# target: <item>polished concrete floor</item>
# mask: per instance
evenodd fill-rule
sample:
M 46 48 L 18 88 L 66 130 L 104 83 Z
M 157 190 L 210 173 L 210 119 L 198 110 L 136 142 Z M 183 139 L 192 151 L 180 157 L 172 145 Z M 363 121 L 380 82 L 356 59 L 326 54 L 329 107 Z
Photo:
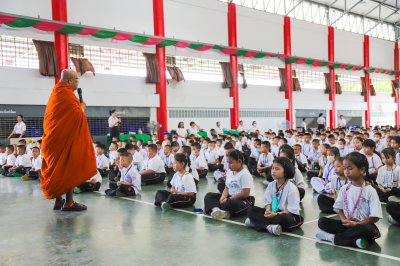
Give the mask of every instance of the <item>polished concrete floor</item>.
M 206 265 L 385 265 L 400 265 L 400 227 L 388 225 L 384 208 L 384 218 L 377 224 L 383 236 L 366 250 L 337 247 L 317 241 L 314 236 L 317 226 L 317 220 L 320 216 L 312 190 L 308 189 L 302 205 L 305 222 L 301 229 L 275 237 L 243 227 L 244 218 L 238 218 L 228 221 L 214 221 L 202 215 L 193 214 L 191 207 L 181 211 L 173 210 L 165 213 L 152 205 L 155 191 L 165 187 L 161 185 L 143 186 L 142 195 L 132 198 L 108 198 L 99 193 L 90 193 L 77 195 L 76 200 L 88 205 L 88 211 L 80 213 L 66 213 L 52 210 L 53 202 L 44 200 L 37 181 L 22 182 L 17 178 L 0 177 L 0 265 L 10 266 L 29 265 Z M 202 207 L 204 194 L 210 191 L 216 191 L 216 187 L 211 177 L 200 181 L 196 207 Z M 260 179 L 255 178 L 258 206 L 264 190 Z M 108 187 L 105 178 L 101 191 Z

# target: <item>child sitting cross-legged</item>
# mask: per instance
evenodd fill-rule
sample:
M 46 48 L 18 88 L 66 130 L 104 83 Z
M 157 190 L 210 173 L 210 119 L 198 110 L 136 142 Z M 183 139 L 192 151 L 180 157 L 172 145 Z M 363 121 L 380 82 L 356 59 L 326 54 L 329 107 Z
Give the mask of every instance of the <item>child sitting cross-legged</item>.
M 28 154 L 26 154 L 26 146 L 24 145 L 18 145 L 17 148 L 17 155 L 18 155 L 15 162 L 15 165 L 8 170 L 8 175 L 9 177 L 14 176 L 20 177 L 26 174 L 27 170 L 28 172 L 32 167 L 31 160 Z
M 110 181 L 109 189 L 105 190 L 105 194 L 109 196 L 118 196 L 119 193 L 125 196 L 135 196 L 140 192 L 141 188 L 141 176 L 137 170 L 132 163 L 132 156 L 129 152 L 125 152 L 120 155 L 120 161 L 118 166 L 120 170 L 121 174 L 120 180 L 116 182 Z
M 102 181 L 102 177 L 100 172 L 98 171 L 97 170 L 97 174 L 74 189 L 74 193 L 78 194 L 84 192 L 88 192 L 99 191 Z
M 40 154 L 40 150 L 39 147 L 33 147 L 32 150 L 32 160 L 31 158 L 32 168 L 25 174 L 27 175 L 22 176 L 21 179 L 22 181 L 35 180 L 39 178 L 40 176 L 42 162 L 42 158 Z
M 163 210 L 167 210 L 171 207 L 178 208 L 191 206 L 195 203 L 197 190 L 193 175 L 187 170 L 186 166 L 190 163 L 190 159 L 182 153 L 177 153 L 175 156 L 173 166 L 175 173 L 171 181 L 171 186 L 172 186 L 170 191 L 162 190 L 158 190 L 155 197 L 155 205 L 162 208 Z

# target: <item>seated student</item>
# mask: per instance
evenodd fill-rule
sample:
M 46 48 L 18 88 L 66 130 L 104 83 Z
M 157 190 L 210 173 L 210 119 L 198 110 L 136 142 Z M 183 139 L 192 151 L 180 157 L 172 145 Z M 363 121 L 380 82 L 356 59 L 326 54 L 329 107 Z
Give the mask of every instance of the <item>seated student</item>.
M 21 178 L 22 181 L 35 180 L 39 178 L 40 177 L 42 161 L 42 158 L 40 154 L 40 150 L 39 147 L 33 147 L 32 150 L 32 154 L 33 156 L 31 160 L 32 168 L 23 176 Z
M 303 173 L 307 172 L 308 166 L 308 161 L 306 157 L 302 152 L 302 148 L 300 144 L 296 144 L 293 146 L 294 154 L 295 152 L 295 157 L 299 170 Z
M 377 177 L 378 169 L 382 166 L 382 162 L 381 159 L 377 153 L 376 155 L 375 147 L 376 149 L 376 145 L 374 141 L 370 139 L 368 139 L 363 142 L 363 152 L 366 156 L 369 164 L 369 180 L 366 181 L 372 181 L 370 182 L 375 183 Z
M 0 170 L 2 166 L 5 165 L 7 159 L 6 146 L 7 145 L 1 144 L 0 145 Z
M 258 231 L 267 231 L 273 235 L 280 235 L 282 231 L 289 231 L 302 225 L 304 220 L 300 213 L 300 196 L 297 188 L 293 183 L 289 181 L 295 174 L 295 169 L 291 161 L 284 157 L 279 157 L 274 160 L 271 171 L 271 175 L 274 181 L 270 183 L 265 191 L 262 203 L 263 208 L 253 206 L 248 209 L 248 217 L 245 222 L 246 226 L 254 228 Z
M 144 160 L 141 154 L 140 153 L 139 149 L 137 145 L 134 145 L 129 143 L 126 147 L 127 152 L 131 154 L 133 159 L 132 158 L 132 163 L 137 169 L 139 172 L 142 168 L 143 162 Z
M 300 201 L 304 198 L 305 194 L 305 184 L 304 179 L 302 174 L 297 167 L 293 149 L 289 146 L 285 147 L 283 146 L 280 151 L 279 154 L 280 157 L 285 157 L 289 159 L 293 164 L 295 168 L 295 175 L 289 180 L 294 183 L 298 189 L 300 197 Z
M 278 157 L 279 151 L 279 142 L 280 138 L 279 136 L 275 136 L 272 142 L 271 147 L 271 153 L 272 153 L 274 157 Z
M 108 176 L 109 170 L 109 164 L 110 166 L 109 159 L 105 156 L 104 151 L 105 153 L 105 145 L 100 143 L 96 145 L 96 157 L 97 169 L 101 175 L 103 177 L 104 177 Z
M 97 174 L 88 180 L 79 185 L 78 187 L 74 188 L 73 192 L 77 194 L 85 192 L 88 192 L 99 191 L 100 188 L 102 183 L 102 177 L 99 171 L 98 170 Z
M 311 178 L 311 185 L 314 190 L 318 193 L 322 193 L 327 192 L 331 189 L 330 184 L 332 180 L 332 179 L 335 175 L 335 171 L 334 162 L 336 159 L 340 158 L 340 154 L 338 148 L 336 147 L 330 147 L 328 150 L 327 155 L 328 153 L 326 165 L 323 170 L 322 178 L 318 177 L 315 177 Z
M 193 150 L 193 162 L 196 168 L 200 178 L 204 178 L 207 176 L 208 172 L 208 165 L 206 160 L 204 156 L 201 152 L 201 147 L 200 143 L 196 142 L 192 144 Z
M 171 146 L 169 145 L 165 145 L 164 148 L 164 154 L 163 159 L 165 166 L 166 173 L 169 177 L 174 171 L 173 166 L 174 161 L 174 157 L 171 153 Z
M 199 175 L 196 168 L 193 159 L 192 155 L 191 157 L 192 151 L 190 146 L 182 146 L 178 152 L 184 154 L 187 158 L 188 163 L 186 167 L 186 171 L 191 173 L 193 175 L 196 186 L 199 182 Z M 170 183 L 168 186 L 171 187 Z M 172 176 L 171 179 L 172 181 Z
M 318 195 L 317 202 L 322 213 L 335 213 L 333 206 L 336 199 L 340 190 L 343 186 L 347 185 L 348 181 L 344 174 L 343 162 L 343 158 L 338 158 L 334 160 L 335 176 L 333 177 L 331 182 L 329 194 L 322 194 Z
M 31 160 L 28 154 L 26 154 L 26 146 L 24 145 L 18 145 L 17 148 L 17 158 L 16 158 L 14 166 L 8 169 L 8 175 L 6 175 L 10 177 L 13 176 L 17 176 L 19 177 L 25 175 L 27 171 L 29 171 L 32 167 L 32 165 Z
M 20 139 L 17 144 L 17 146 L 22 145 L 26 146 L 26 153 L 30 159 L 31 158 L 33 157 L 32 152 L 33 151 L 29 148 L 28 147 L 26 139 Z
M 217 150 L 219 163 L 218 168 L 218 169 L 222 169 L 223 167 L 221 166 L 222 160 L 224 156 L 225 152 L 224 146 L 221 144 L 223 143 L 222 139 L 217 139 L 216 142 L 215 147 L 216 145 L 215 149 Z
M 164 181 L 166 174 L 163 160 L 158 156 L 157 152 L 157 148 L 156 144 L 152 144 L 148 145 L 148 157 L 144 162 L 142 166 L 142 170 L 140 171 L 142 183 L 149 184 L 154 184 L 161 183 Z
M 262 140 L 255 138 L 251 144 L 250 151 L 251 151 L 248 162 L 248 168 L 251 174 L 256 175 L 257 175 L 257 163 L 259 158 L 261 147 L 261 141 Z
M 119 180 L 120 178 L 120 163 L 119 165 L 120 160 L 120 156 L 123 152 L 124 153 L 128 151 L 124 148 L 119 148 L 117 151 L 117 155 L 114 161 L 114 165 L 110 168 L 109 175 L 108 174 L 109 181 L 115 181 L 115 182 Z
M 379 132 L 375 132 L 374 134 L 373 141 L 375 142 L 376 146 L 376 151 L 379 153 L 381 153 L 384 148 L 386 148 L 386 146 L 384 142 L 383 140 L 382 142 L 382 134 Z
M 179 208 L 193 206 L 196 200 L 196 195 L 197 191 L 195 182 L 192 174 L 186 170 L 190 159 L 181 153 L 176 153 L 173 165 L 175 173 L 171 181 L 171 186 L 172 186 L 170 191 L 162 190 L 158 190 L 155 197 L 155 205 L 162 208 L 163 210 L 167 210 L 171 207 L 175 208 Z
M 148 145 L 147 143 L 143 143 L 141 148 L 139 152 L 140 154 L 143 158 L 143 160 L 146 160 L 148 157 Z
M 319 172 L 320 167 L 319 163 L 320 159 L 322 156 L 320 145 L 319 146 L 320 141 L 317 139 L 313 139 L 312 143 L 312 147 L 308 157 L 308 161 L 310 162 L 310 168 L 307 172 L 307 178 L 310 180 L 313 176 L 317 176 Z
M 389 196 L 400 196 L 400 189 L 398 188 L 399 184 L 400 176 L 400 167 L 395 164 L 395 151 L 391 148 L 385 148 L 381 154 L 383 162 L 385 165 L 379 168 L 377 177 L 376 182 L 378 186 L 377 191 L 379 198 L 381 202 L 388 202 Z
M 228 153 L 227 159 L 229 166 L 229 170 L 227 171 L 226 182 L 226 186 L 222 194 L 218 193 L 207 193 L 204 199 L 204 206 L 206 214 L 217 220 L 229 219 L 231 214 L 238 216 L 246 214 L 248 208 L 254 205 L 254 195 L 255 197 L 253 178 L 247 169 L 244 165 L 244 156 L 241 152 L 234 150 Z
M 219 156 L 218 151 L 215 147 L 215 141 L 210 141 L 206 150 L 204 154 L 206 159 L 208 163 L 208 169 L 213 172 L 217 170 L 218 169 L 219 161 Z
M 117 182 L 110 181 L 109 188 L 105 192 L 106 195 L 111 196 L 116 196 L 120 193 L 125 196 L 133 196 L 138 195 L 141 189 L 141 176 L 137 170 L 132 163 L 132 155 L 127 152 L 120 154 L 120 159 L 119 166 L 121 173 L 121 179 Z M 152 146 L 153 152 L 155 155 L 156 151 L 156 145 Z
M 172 139 L 169 135 L 170 134 L 164 134 L 163 137 L 162 148 L 165 149 L 163 148 L 167 145 L 171 145 Z
M 340 157 L 345 157 L 348 153 L 348 149 L 346 147 L 346 140 L 342 138 L 338 140 L 338 144 L 337 146 L 339 150 L 340 154 Z
M 159 141 L 156 142 L 157 149 L 157 153 L 160 158 L 163 159 L 164 155 L 163 146 L 162 148 L 162 143 Z
M 388 222 L 394 225 L 399 225 L 400 223 L 400 202 L 398 201 L 390 201 L 392 199 L 389 199 L 389 202 L 386 204 L 386 208 L 388 215 Z
M 229 165 L 227 161 L 227 156 L 229 153 L 230 152 L 234 150 L 234 147 L 232 143 L 231 142 L 227 142 L 226 144 L 225 142 L 224 149 L 225 153 L 221 163 L 222 169 L 221 168 L 214 172 L 214 179 L 216 183 L 217 181 L 217 188 L 220 193 L 222 193 L 224 190 L 226 186 L 225 184 L 226 182 L 226 176 L 227 172 L 229 169 Z
M 362 153 L 363 151 L 363 144 L 364 140 L 360 137 L 359 138 L 358 136 L 353 138 L 353 150 L 351 150 L 349 147 L 349 152 L 352 151 L 359 152 Z
M 336 245 L 345 246 L 355 246 L 363 249 L 367 247 L 368 242 L 373 241 L 381 236 L 379 230 L 375 224 L 382 218 L 382 211 L 377 192 L 368 182 L 365 182 L 364 177 L 368 177 L 368 163 L 367 158 L 362 154 L 357 152 L 353 152 L 344 157 L 344 164 L 345 174 L 351 183 L 341 188 L 337 200 L 335 201 L 334 208 L 339 210 L 339 214 L 340 220 L 333 219 L 324 217 L 319 219 L 318 226 L 320 230 L 316 233 L 316 237 L 320 240 L 330 242 Z
M 261 152 L 257 165 L 257 173 L 265 177 L 267 181 L 271 182 L 272 181 L 273 181 L 271 176 L 270 173 L 272 164 L 274 159 L 273 156 L 270 151 L 270 143 L 267 141 L 265 141 L 261 143 Z
M 312 148 L 312 143 L 311 141 L 312 137 L 310 133 L 305 133 L 303 139 L 302 150 L 302 154 L 304 154 L 306 158 L 308 158 L 310 154 L 313 147 Z
M 14 154 L 14 146 L 12 145 L 7 145 L 6 148 L 6 160 L 4 165 L 2 165 L 1 174 L 5 176 L 7 176 L 9 172 L 9 169 L 13 167 L 15 164 L 16 158 Z
M 109 160 L 110 166 L 113 166 L 115 162 L 115 160 L 117 156 L 118 145 L 117 142 L 111 142 L 110 146 L 109 147 Z

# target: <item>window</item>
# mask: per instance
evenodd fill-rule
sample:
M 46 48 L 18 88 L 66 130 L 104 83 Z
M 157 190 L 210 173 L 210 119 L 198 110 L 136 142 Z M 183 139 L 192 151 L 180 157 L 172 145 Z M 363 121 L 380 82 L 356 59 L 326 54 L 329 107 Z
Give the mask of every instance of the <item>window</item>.
M 0 36 L 0 66 L 11 67 L 29 68 L 38 69 L 39 67 L 39 62 L 37 52 L 35 47 L 31 39 L 8 36 Z
M 377 79 L 371 79 L 371 85 L 372 83 L 375 89 L 375 92 L 378 93 L 391 94 L 392 92 L 391 80 Z
M 339 74 L 338 76 L 338 80 L 341 86 L 343 92 L 361 92 L 361 82 L 360 77 L 356 76 Z

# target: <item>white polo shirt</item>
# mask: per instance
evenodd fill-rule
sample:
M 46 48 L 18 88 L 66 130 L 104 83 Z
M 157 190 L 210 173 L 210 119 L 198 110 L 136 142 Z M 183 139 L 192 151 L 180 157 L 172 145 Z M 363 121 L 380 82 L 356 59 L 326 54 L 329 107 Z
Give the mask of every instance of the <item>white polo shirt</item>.
M 18 155 L 16 159 L 15 164 L 16 166 L 31 167 L 32 167 L 32 164 L 30 158 L 27 154 L 22 154 L 24 155 Z
M 15 124 L 14 128 L 15 134 L 22 134 L 22 132 L 26 131 L 26 124 L 22 121 L 23 122 L 19 122 Z
M 163 160 L 157 155 L 152 158 L 147 158 L 144 162 L 142 166 L 142 170 L 152 170 L 156 172 L 157 173 L 165 173 L 165 169 Z

